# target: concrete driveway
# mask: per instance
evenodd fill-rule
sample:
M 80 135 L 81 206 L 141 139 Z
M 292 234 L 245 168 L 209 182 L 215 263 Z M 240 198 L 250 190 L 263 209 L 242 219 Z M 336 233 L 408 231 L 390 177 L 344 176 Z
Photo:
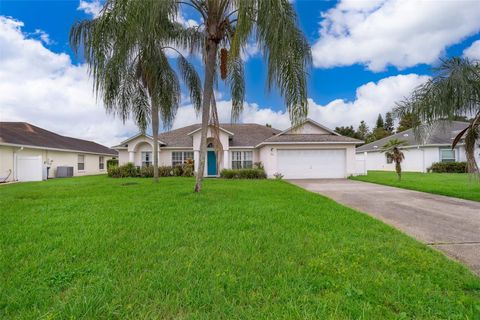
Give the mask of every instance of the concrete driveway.
M 344 179 L 335 180 L 288 180 L 292 183 L 313 192 L 319 193 L 349 207 L 365 212 L 378 219 L 397 228 L 423 242 L 442 251 L 447 255 L 463 263 L 480 276 L 480 202 L 476 202 L 409 190 Z

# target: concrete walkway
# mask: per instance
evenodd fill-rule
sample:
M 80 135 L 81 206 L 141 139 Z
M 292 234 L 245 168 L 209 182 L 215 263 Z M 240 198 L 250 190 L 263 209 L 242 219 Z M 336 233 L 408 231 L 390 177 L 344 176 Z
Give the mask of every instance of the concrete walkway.
M 442 251 L 447 255 L 463 263 L 480 276 L 480 202 L 476 202 L 426 193 L 362 182 L 342 179 L 336 180 L 290 180 L 290 182 L 308 190 L 322 194 L 346 206 L 365 212 L 378 219 L 397 228 L 423 242 Z

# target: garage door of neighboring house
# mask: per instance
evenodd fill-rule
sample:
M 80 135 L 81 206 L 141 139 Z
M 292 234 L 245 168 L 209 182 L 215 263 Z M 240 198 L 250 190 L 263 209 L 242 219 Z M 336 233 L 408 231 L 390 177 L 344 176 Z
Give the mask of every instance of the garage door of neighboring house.
M 277 156 L 277 170 L 287 179 L 333 178 L 346 178 L 346 149 L 291 149 L 285 150 L 279 149 Z
M 16 177 L 18 181 L 42 181 L 43 174 L 42 156 L 23 156 L 17 155 Z

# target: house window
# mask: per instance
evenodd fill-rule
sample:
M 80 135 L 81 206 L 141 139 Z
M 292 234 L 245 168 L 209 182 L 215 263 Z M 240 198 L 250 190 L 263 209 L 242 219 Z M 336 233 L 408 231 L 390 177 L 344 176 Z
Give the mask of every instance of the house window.
M 152 165 L 152 152 L 141 152 L 142 162 L 142 167 L 148 167 Z
M 253 162 L 253 152 L 251 151 L 233 151 L 232 154 L 232 169 L 251 168 L 252 168 Z
M 440 162 L 454 162 L 456 161 L 455 154 L 455 150 L 450 148 L 442 148 L 444 149 L 440 149 Z
M 190 159 L 193 160 L 194 158 L 194 153 L 191 151 L 182 151 L 180 152 L 172 152 L 172 166 L 176 166 L 185 164 L 189 158 Z
M 99 170 L 104 170 L 104 156 L 99 156 Z
M 386 159 L 386 163 L 389 164 L 393 163 L 393 161 L 392 157 L 387 154 L 385 154 Z
M 85 156 L 83 155 L 78 155 L 77 166 L 77 170 L 79 171 L 83 171 L 85 168 Z

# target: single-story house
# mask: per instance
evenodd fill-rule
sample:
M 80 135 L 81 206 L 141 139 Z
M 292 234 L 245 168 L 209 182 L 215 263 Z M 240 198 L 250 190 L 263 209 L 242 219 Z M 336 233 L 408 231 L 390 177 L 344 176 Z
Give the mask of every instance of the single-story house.
M 343 178 L 355 174 L 355 146 L 363 141 L 342 136 L 330 129 L 308 118 L 302 125 L 282 131 L 268 126 L 256 124 L 221 124 L 219 129 L 220 153 L 213 148 L 214 134 L 213 128 L 209 127 L 207 135 L 207 149 L 205 169 L 205 177 L 217 177 L 222 169 L 251 168 L 256 162 L 261 162 L 269 178 L 278 173 L 289 179 L 298 178 Z M 198 166 L 200 155 L 201 124 L 195 124 L 159 134 L 159 166 L 173 166 L 182 164 L 189 158 L 194 160 L 195 171 L 198 171 Z M 152 154 L 153 146 L 152 137 L 145 134 L 138 134 L 111 148 L 118 151 L 120 165 L 130 162 L 138 166 L 147 166 L 152 164 L 153 160 Z
M 107 147 L 94 142 L 63 136 L 24 122 L 0 122 L 0 182 L 7 177 L 6 181 L 39 181 L 59 176 L 76 176 L 106 173 L 106 161 L 117 157 L 117 152 Z
M 402 166 L 402 170 L 406 171 L 421 172 L 427 172 L 427 170 L 433 163 L 440 162 L 459 162 L 466 161 L 466 156 L 463 138 L 456 146 L 454 150 L 451 147 L 453 140 L 458 134 L 462 130 L 467 127 L 468 123 L 459 121 L 440 121 L 428 130 L 423 130 L 429 134 L 416 135 L 413 129 L 406 130 L 376 141 L 361 146 L 356 149 L 357 163 L 363 164 L 365 171 L 372 170 L 382 170 L 391 171 L 395 170 L 394 165 L 381 151 L 382 146 L 392 139 L 402 140 L 406 142 L 401 148 L 405 156 Z M 478 142 L 475 149 L 476 160 L 480 164 L 480 147 Z

